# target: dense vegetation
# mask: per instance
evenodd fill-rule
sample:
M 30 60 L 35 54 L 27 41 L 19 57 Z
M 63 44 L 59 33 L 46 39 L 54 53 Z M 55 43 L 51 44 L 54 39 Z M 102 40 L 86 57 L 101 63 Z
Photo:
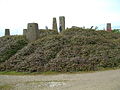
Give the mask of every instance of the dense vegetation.
M 1 37 L 0 40 L 0 47 L 1 45 L 0 52 L 0 58 L 5 58 L 0 64 L 0 71 L 15 71 L 24 72 L 22 71 L 29 72 L 40 72 L 51 71 L 68 72 L 83 71 L 100 70 L 104 68 L 109 68 L 120 67 L 120 34 L 118 33 L 103 31 L 99 31 L 77 28 L 70 28 L 58 34 L 56 33 L 49 35 L 47 35 L 43 34 L 43 37 L 34 42 L 27 44 L 27 40 L 19 38 L 15 39 L 16 36 L 9 37 L 9 39 L 15 38 L 14 43 L 5 40 L 8 38 L 6 37 Z M 5 44 L 10 44 L 11 46 L 11 43 L 12 43 L 12 45 L 16 45 L 15 48 L 9 47 L 8 51 L 12 51 L 11 52 L 15 50 L 16 51 L 8 56 L 5 52 L 7 52 L 7 49 L 4 49 Z M 23 43 L 21 47 L 21 43 L 17 45 L 17 40 Z
M 119 33 L 120 33 L 120 29 L 113 29 L 112 32 Z
M 19 50 L 21 49 L 26 45 L 27 45 L 28 42 L 27 42 L 23 36 L 3 36 L 5 37 L 1 37 L 0 40 L 0 63 L 3 62 L 8 59 L 13 55 Z

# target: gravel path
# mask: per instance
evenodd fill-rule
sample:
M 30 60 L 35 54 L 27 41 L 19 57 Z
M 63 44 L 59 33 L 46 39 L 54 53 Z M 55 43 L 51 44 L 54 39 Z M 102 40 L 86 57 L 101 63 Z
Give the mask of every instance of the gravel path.
M 67 74 L 51 75 L 27 75 L 23 76 L 7 75 L 0 75 L 0 90 L 120 90 L 120 69 L 118 70 L 114 70 L 98 72 L 93 73 L 81 74 Z

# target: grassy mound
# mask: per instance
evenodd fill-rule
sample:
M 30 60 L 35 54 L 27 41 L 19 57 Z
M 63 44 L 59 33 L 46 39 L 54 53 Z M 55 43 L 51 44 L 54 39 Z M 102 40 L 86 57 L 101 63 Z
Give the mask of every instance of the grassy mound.
M 35 72 L 54 71 L 65 72 L 84 71 L 99 70 L 105 68 L 109 68 L 120 67 L 120 34 L 111 32 L 101 31 L 89 30 L 78 28 L 71 28 L 64 31 L 60 34 L 53 34 L 48 36 L 48 35 L 41 38 L 34 42 L 30 43 L 26 46 L 20 50 L 6 61 L 1 63 L 0 66 L 0 71 L 12 71 L 31 72 Z

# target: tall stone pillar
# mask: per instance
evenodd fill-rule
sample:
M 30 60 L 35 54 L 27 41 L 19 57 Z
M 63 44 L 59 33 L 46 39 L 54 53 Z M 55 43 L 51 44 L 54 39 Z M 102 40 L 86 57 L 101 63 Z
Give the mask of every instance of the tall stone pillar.
M 23 35 L 26 36 L 27 30 L 28 29 L 23 29 Z
M 9 36 L 10 34 L 10 30 L 9 29 L 5 29 L 5 36 Z
M 64 16 L 60 16 L 59 19 L 59 28 L 60 32 L 64 30 L 65 30 L 65 17 Z
M 26 37 L 26 39 L 29 39 L 27 40 L 31 42 L 37 40 L 38 38 L 38 32 L 39 34 L 38 29 L 39 31 L 38 24 L 36 23 L 28 23 Z
M 111 27 L 111 23 L 107 23 L 107 28 L 106 26 L 107 30 L 108 31 L 112 31 Z
M 52 28 L 53 30 L 57 30 L 58 31 L 57 25 L 57 21 L 55 17 L 53 19 L 53 23 Z

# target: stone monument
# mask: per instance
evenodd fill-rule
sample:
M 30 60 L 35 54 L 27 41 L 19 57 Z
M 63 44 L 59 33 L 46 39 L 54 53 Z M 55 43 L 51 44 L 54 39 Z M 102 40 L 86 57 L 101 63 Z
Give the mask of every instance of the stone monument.
M 10 30 L 9 29 L 5 29 L 5 36 L 10 36 Z
M 56 18 L 54 16 L 53 21 L 52 29 L 54 30 L 57 30 L 58 31 Z
M 39 30 L 38 25 L 37 23 L 28 23 L 27 30 L 25 28 L 23 31 L 24 36 L 25 35 L 27 40 L 31 42 L 37 40 L 38 39 L 38 35 L 39 31 L 37 30 Z
M 59 28 L 60 32 L 64 30 L 65 30 L 65 17 L 64 16 L 60 16 L 59 19 Z
M 112 30 L 111 27 L 111 23 L 107 23 L 107 28 L 106 26 L 107 30 L 107 31 L 111 31 Z
M 26 36 L 27 30 L 28 29 L 23 29 L 23 35 Z

